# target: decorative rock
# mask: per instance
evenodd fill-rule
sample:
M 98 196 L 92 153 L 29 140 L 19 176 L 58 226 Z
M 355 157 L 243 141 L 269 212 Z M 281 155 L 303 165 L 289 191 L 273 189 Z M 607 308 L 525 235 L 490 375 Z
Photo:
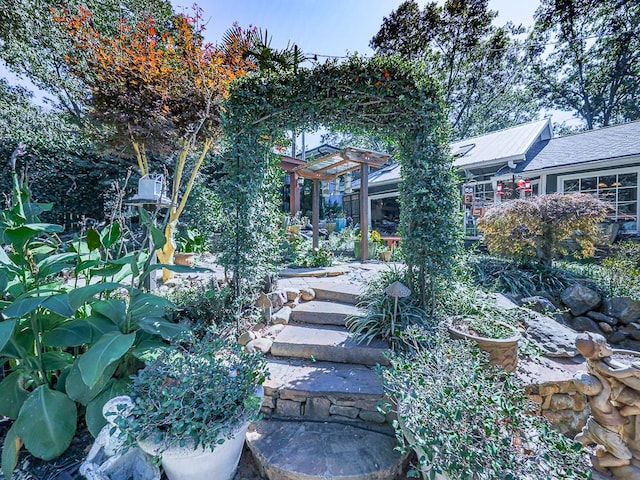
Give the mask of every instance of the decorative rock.
M 578 316 L 596 308 L 600 304 L 602 299 L 596 291 L 585 286 L 579 283 L 578 282 L 565 290 L 562 294 L 562 300 L 569 308 L 574 316 Z
M 597 322 L 603 322 L 607 323 L 611 325 L 615 325 L 618 323 L 618 319 L 615 318 L 604 314 L 600 312 L 596 311 L 590 311 L 586 313 L 586 317 L 587 316 Z
M 572 325 L 575 330 L 579 332 L 588 331 L 596 333 L 603 334 L 603 332 L 595 321 L 588 317 L 582 316 L 578 316 L 573 319 Z
M 287 296 L 285 292 L 281 290 L 268 293 L 267 296 L 271 302 L 274 310 L 279 308 L 283 306 L 287 301 Z
M 533 296 L 521 299 L 521 305 L 526 307 L 539 313 L 547 314 L 548 312 L 552 312 L 558 310 L 557 306 L 553 304 L 550 300 L 545 297 L 541 296 Z
M 257 334 L 267 327 L 266 326 L 264 323 L 263 323 L 258 323 L 251 328 L 252 331 L 257 333 Z M 263 336 L 265 335 L 261 335 L 259 336 Z
M 604 322 L 599 322 L 598 325 L 603 333 L 606 335 L 609 335 L 613 333 L 613 328 L 611 324 Z
M 627 339 L 620 342 L 621 346 L 627 349 L 638 351 L 640 351 L 640 341 L 628 339 Z
M 291 307 L 285 306 L 276 312 L 277 313 L 272 314 L 271 319 L 272 323 L 277 324 L 288 324 L 292 311 Z
M 608 339 L 609 342 L 614 343 L 619 343 L 623 341 L 627 338 L 626 334 L 622 331 L 618 330 L 619 331 L 614 332 Z
M 328 418 L 330 414 L 331 403 L 328 399 L 319 397 L 312 397 L 306 402 L 304 414 L 305 416 L 319 418 Z
M 366 422 L 382 424 L 386 422 L 386 416 L 376 411 L 361 410 L 359 414 L 359 418 Z
M 575 347 L 575 338 L 577 334 L 569 328 L 562 325 L 550 317 L 531 311 L 529 315 L 525 316 L 524 321 L 526 328 L 525 336 L 545 351 L 546 356 L 561 357 L 573 357 L 577 355 L 577 351 Z
M 276 406 L 276 414 L 287 417 L 299 417 L 301 414 L 301 403 L 296 401 L 281 399 L 277 399 Z
M 309 301 L 314 300 L 316 295 L 314 290 L 311 288 L 307 287 L 300 290 L 300 295 L 303 301 Z
M 273 340 L 266 338 L 258 338 L 249 342 L 245 347 L 248 352 L 255 352 L 259 351 L 263 353 L 263 354 L 267 354 L 271 348 L 272 344 L 273 344 Z
M 151 457 L 138 448 L 130 448 L 127 452 L 123 451 L 124 441 L 121 435 L 121 431 L 115 424 L 115 415 L 121 413 L 125 415 L 133 406 L 131 398 L 126 396 L 120 396 L 108 400 L 103 408 L 103 415 L 108 423 L 101 430 L 96 439 L 85 460 L 80 466 L 79 473 L 88 480 L 127 480 L 131 479 L 142 480 L 160 480 L 160 469 L 151 462 Z M 124 406 L 124 411 L 118 410 Z
M 551 400 L 549 408 L 554 411 L 567 410 L 569 409 L 574 410 L 575 405 L 572 397 L 565 394 L 555 394 L 551 396 Z
M 242 346 L 246 345 L 253 340 L 255 340 L 257 337 L 256 333 L 252 331 L 247 331 L 243 333 L 238 337 L 238 344 Z
M 274 339 L 285 327 L 285 325 L 281 324 L 277 324 L 271 326 L 265 330 L 261 332 L 263 337 L 271 338 Z
M 334 405 L 331 405 L 329 412 L 332 415 L 336 415 L 346 417 L 353 419 L 357 418 L 360 412 L 359 408 Z
M 606 315 L 614 317 L 620 320 L 621 323 L 628 324 L 640 319 L 640 302 L 627 297 L 613 297 L 611 298 L 605 298 L 602 310 Z
M 298 298 L 300 294 L 300 290 L 296 288 L 284 288 L 283 291 L 285 292 L 287 300 L 290 301 L 294 301 Z

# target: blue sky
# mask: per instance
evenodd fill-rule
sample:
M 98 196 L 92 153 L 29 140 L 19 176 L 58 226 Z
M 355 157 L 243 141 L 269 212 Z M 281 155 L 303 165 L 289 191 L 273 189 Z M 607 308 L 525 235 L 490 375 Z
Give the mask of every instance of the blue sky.
M 223 32 L 236 21 L 243 27 L 256 26 L 267 30 L 272 38 L 274 47 L 284 47 L 289 42 L 297 44 L 304 53 L 339 56 L 355 52 L 366 55 L 373 52 L 368 45 L 371 38 L 377 33 L 385 16 L 387 16 L 401 4 L 401 0 L 205 0 L 199 0 L 198 5 L 204 9 L 204 17 L 207 22 L 207 39 L 214 43 L 221 38 Z M 489 0 L 490 8 L 500 13 L 496 23 L 500 25 L 510 21 L 528 26 L 532 23 L 533 12 L 539 3 L 539 0 Z M 171 0 L 174 7 L 190 8 L 193 2 L 182 0 Z M 420 5 L 424 5 L 427 0 L 418 0 Z

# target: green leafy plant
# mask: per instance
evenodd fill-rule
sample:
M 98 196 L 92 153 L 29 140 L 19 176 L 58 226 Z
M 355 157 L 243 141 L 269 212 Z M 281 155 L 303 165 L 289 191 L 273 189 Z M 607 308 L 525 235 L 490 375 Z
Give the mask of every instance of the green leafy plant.
M 0 323 L 0 363 L 9 365 L 9 372 L 0 383 L 0 414 L 15 420 L 3 442 L 2 467 L 5 478 L 10 478 L 22 444 L 35 456 L 49 461 L 64 452 L 75 434 L 79 412 L 83 411 L 90 430 L 95 436 L 105 423 L 100 412 L 107 399 L 125 390 L 128 376 L 140 365 L 140 359 L 185 328 L 164 319 L 167 309 L 174 308 L 170 301 L 146 292 L 142 287 L 150 271 L 148 253 L 136 252 L 111 259 L 111 251 L 120 239 L 117 223 L 100 231 L 89 229 L 86 239 L 76 239 L 64 250 L 56 234 L 62 231 L 62 226 L 37 222 L 37 214 L 50 206 L 30 203 L 27 189 L 19 183 L 14 169 L 14 194 L 11 208 L 0 211 L 0 240 L 5 247 L 0 250 L 0 289 L 2 293 L 2 319 Z M 75 282 L 65 281 L 64 271 L 75 277 Z M 161 232 L 154 230 L 156 238 L 164 238 Z M 131 279 L 129 284 L 122 282 L 126 278 Z
M 182 253 L 203 253 L 206 249 L 206 242 L 203 234 L 193 227 L 188 227 L 184 232 L 177 237 L 176 244 L 178 251 Z
M 419 325 L 426 329 L 433 326 L 432 320 L 423 309 L 418 306 L 418 301 L 415 295 L 396 299 L 386 294 L 385 290 L 388 286 L 397 281 L 407 284 L 409 281 L 406 269 L 394 266 L 384 270 L 370 280 L 366 285 L 358 307 L 362 309 L 364 314 L 347 317 L 346 326 L 350 332 L 354 333 L 357 341 L 369 343 L 376 338 L 391 341 L 394 348 L 402 346 L 399 340 L 401 332 L 412 325 Z
M 440 331 L 426 347 L 413 343 L 418 349 L 411 354 L 399 355 L 391 357 L 391 367 L 381 373 L 386 392 L 397 406 L 398 419 L 394 424 L 399 442 L 405 451 L 413 449 L 417 454 L 418 464 L 411 474 L 427 479 L 435 479 L 437 474 L 446 474 L 451 480 L 538 479 L 560 479 L 591 478 L 591 474 L 581 445 L 553 430 L 545 418 L 529 414 L 534 410 L 518 377 L 498 370 L 487 364 L 486 356 L 468 342 L 449 339 L 446 333 Z
M 267 375 L 266 362 L 261 354 L 247 352 L 233 341 L 206 338 L 201 340 L 187 339 L 161 350 L 133 379 L 130 394 L 134 402 L 133 410 L 127 418 L 120 417 L 117 422 L 126 434 L 131 445 L 142 439 L 158 444 L 160 452 L 176 446 L 202 447 L 213 450 L 220 442 L 220 438 L 230 434 L 240 422 L 255 418 L 260 408 L 261 399 L 256 394 L 256 387 L 262 384 Z
M 488 290 L 508 293 L 525 297 L 532 296 L 542 291 L 553 293 L 560 292 L 581 278 L 585 278 L 584 274 L 566 267 L 567 262 L 558 262 L 556 267 L 549 267 L 537 264 L 524 264 L 511 260 L 479 255 L 469 257 L 469 265 L 471 269 L 471 275 L 478 286 Z

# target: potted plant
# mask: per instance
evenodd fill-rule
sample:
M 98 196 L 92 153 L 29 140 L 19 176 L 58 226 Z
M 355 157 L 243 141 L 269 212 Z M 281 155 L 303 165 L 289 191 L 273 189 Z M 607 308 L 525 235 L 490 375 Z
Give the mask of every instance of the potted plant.
M 176 245 L 178 250 L 175 254 L 174 259 L 175 263 L 179 265 L 184 265 L 193 266 L 195 262 L 195 254 L 203 252 L 206 249 L 204 236 L 196 229 L 190 226 L 185 232 L 184 235 L 179 236 L 176 241 Z
M 389 262 L 391 259 L 391 255 L 392 251 L 391 251 L 390 247 L 385 244 L 382 244 L 378 246 L 378 255 L 381 261 L 385 262 Z
M 424 332 L 415 327 L 406 332 L 406 344 L 413 345 L 415 350 L 390 357 L 391 366 L 382 372 L 383 385 L 391 404 L 396 405 L 398 421 L 394 424 L 403 449 L 416 451 L 418 463 L 412 473 L 431 480 L 478 479 L 566 479 L 589 478 L 590 467 L 585 453 L 577 443 L 553 429 L 544 417 L 534 415 L 523 382 L 516 375 L 499 371 L 487 363 L 486 355 L 466 342 L 449 339 L 446 331 Z
M 377 256 L 377 252 L 380 245 L 382 241 L 380 233 L 375 230 L 370 230 L 368 237 L 368 259 L 375 259 Z M 359 230 L 355 237 L 354 244 L 354 254 L 355 258 L 359 260 L 363 260 L 362 248 L 361 241 L 361 230 Z
M 146 452 L 159 458 L 169 480 L 195 480 L 205 478 L 228 480 L 233 478 L 241 453 L 248 424 L 258 415 L 263 394 L 261 385 L 266 377 L 266 363 L 260 354 L 246 352 L 237 344 L 221 339 L 204 340 L 175 344 L 171 347 L 160 350 L 156 358 L 148 363 L 133 379 L 130 394 L 134 404 L 129 415 L 118 419 L 118 425 L 126 434 L 130 442 L 135 442 Z
M 286 231 L 288 233 L 296 235 L 300 234 L 302 228 L 307 226 L 309 222 L 308 217 L 302 216 L 300 212 L 296 212 L 296 214 L 288 217 Z
M 337 212 L 335 220 L 336 225 L 335 230 L 335 231 L 339 233 L 340 232 L 346 227 L 346 219 L 343 211 L 341 210 Z
M 525 312 L 521 309 L 508 309 L 499 307 L 494 298 L 471 285 L 459 283 L 451 285 L 450 289 L 440 297 L 439 316 L 445 319 L 445 323 L 452 338 L 469 340 L 478 344 L 480 349 L 489 353 L 491 363 L 499 365 L 507 371 L 514 371 L 516 367 L 518 358 L 518 344 L 521 337 L 518 328 L 520 317 Z

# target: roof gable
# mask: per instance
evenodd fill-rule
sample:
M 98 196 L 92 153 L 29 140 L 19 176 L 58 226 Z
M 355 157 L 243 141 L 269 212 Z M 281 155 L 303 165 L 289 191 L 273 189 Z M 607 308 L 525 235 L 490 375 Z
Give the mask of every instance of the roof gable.
M 551 138 L 551 127 L 550 118 L 528 123 L 478 136 L 465 139 L 451 143 L 452 155 L 461 154 L 453 160 L 455 166 L 461 168 L 481 168 L 492 165 L 512 161 L 517 163 L 525 160 L 527 153 L 536 142 Z
M 530 152 L 530 159 L 518 167 L 518 171 L 532 171 L 566 166 L 616 158 L 621 158 L 640 155 L 640 120 L 619 125 L 579 133 L 561 137 L 554 138 L 542 143 Z

